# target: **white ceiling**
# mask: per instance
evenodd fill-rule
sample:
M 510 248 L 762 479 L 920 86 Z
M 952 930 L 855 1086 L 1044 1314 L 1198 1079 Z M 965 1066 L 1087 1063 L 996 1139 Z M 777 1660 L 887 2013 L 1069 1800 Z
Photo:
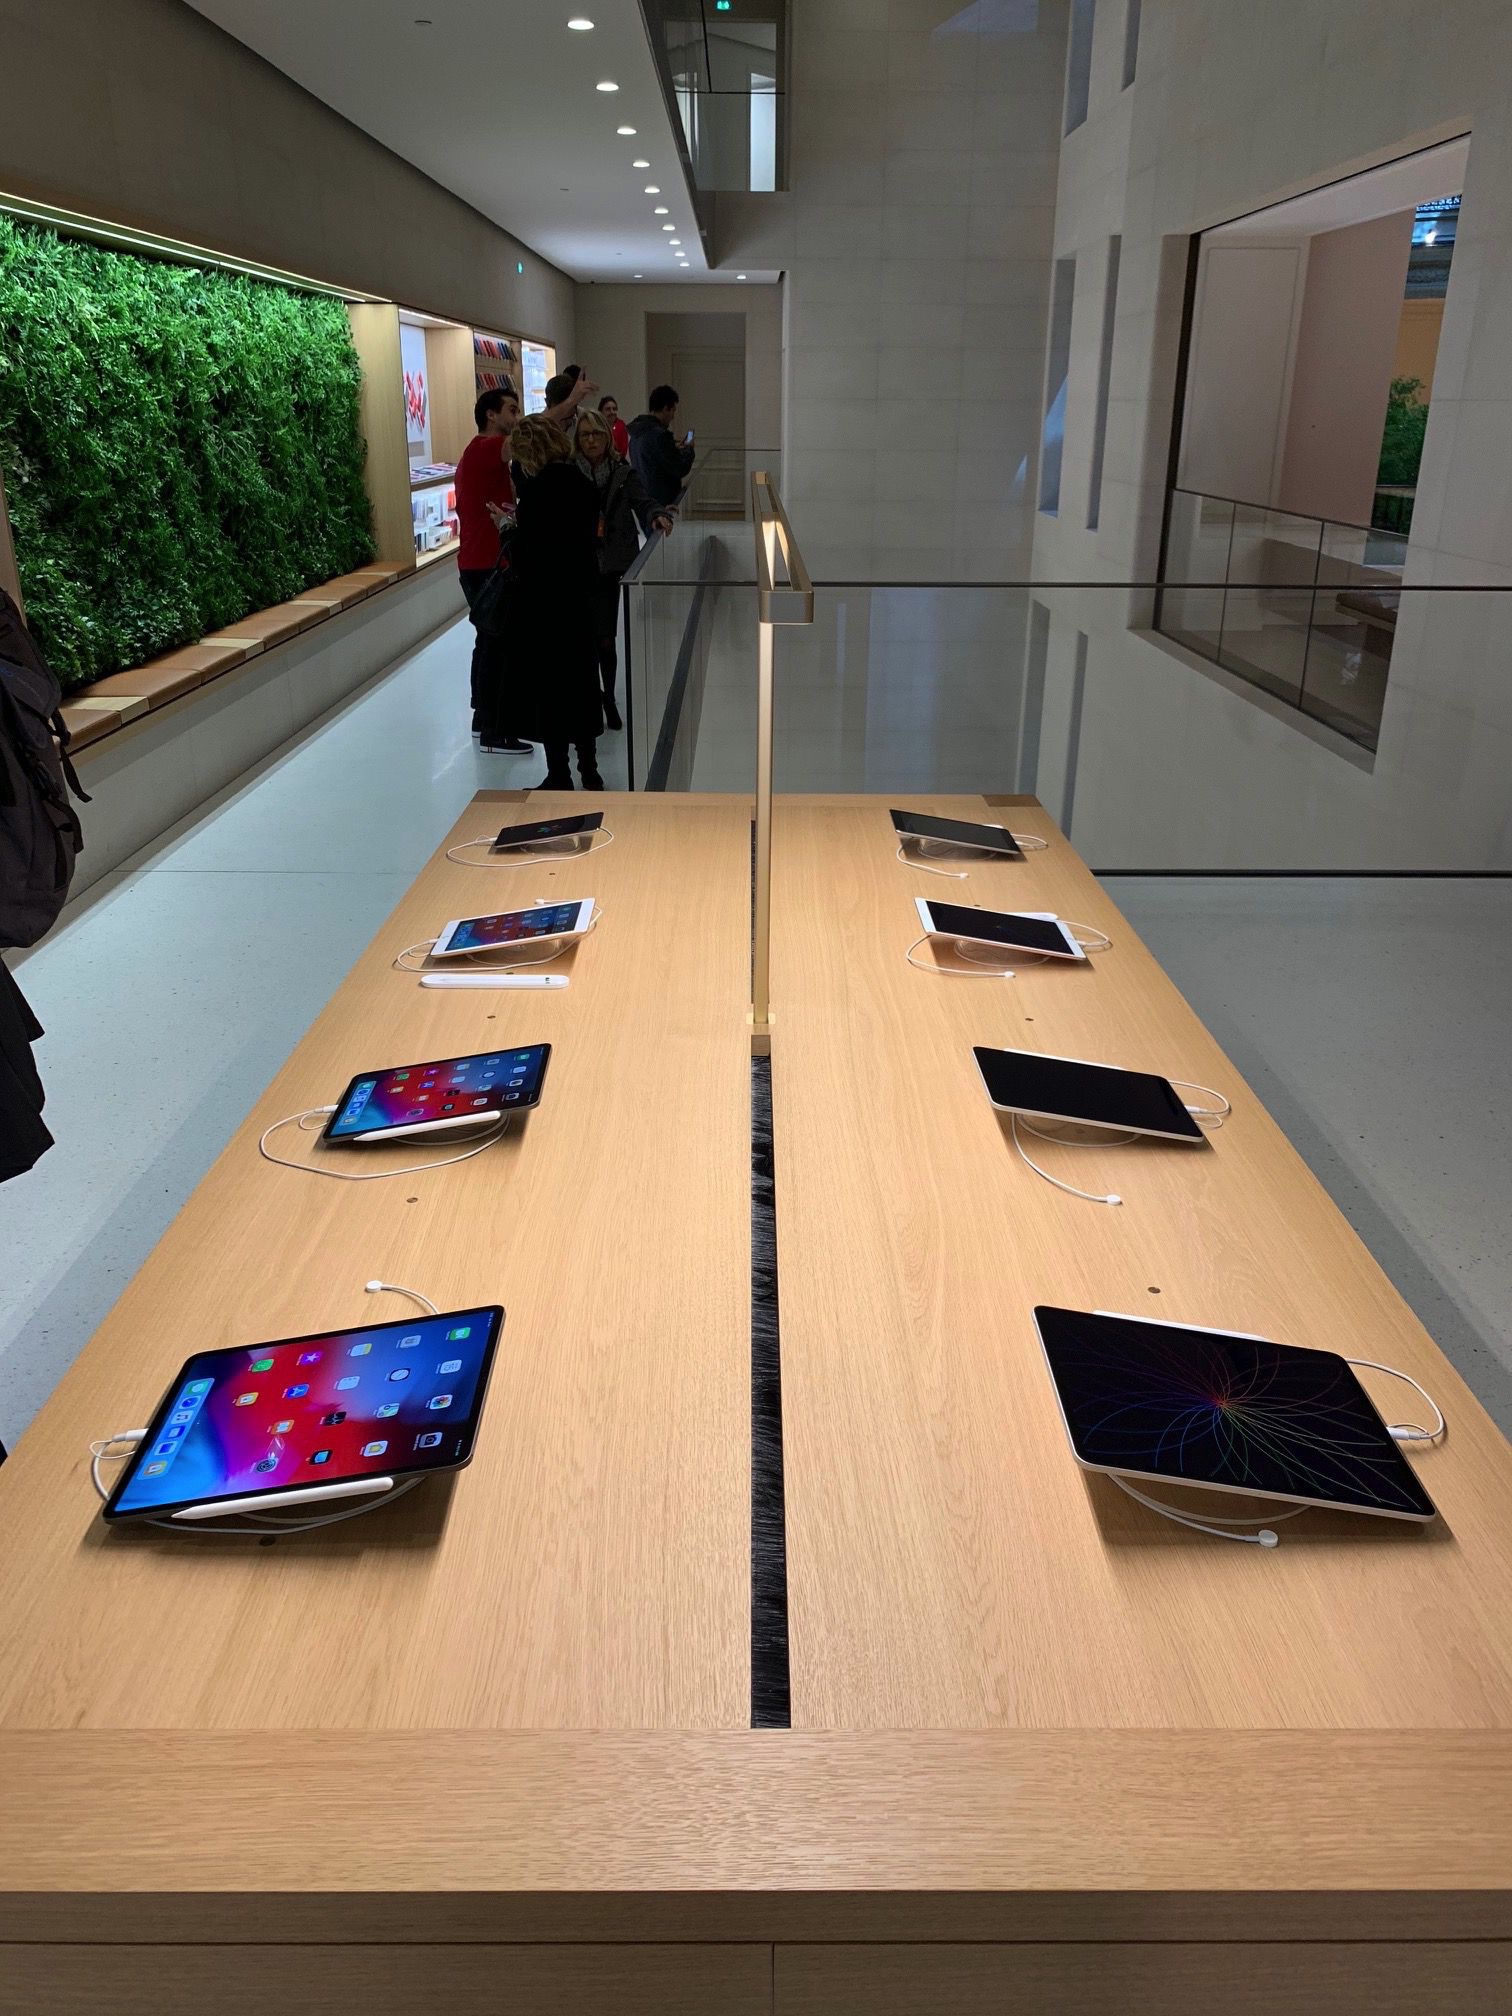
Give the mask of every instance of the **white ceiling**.
M 196 9 L 346 117 L 579 280 L 658 282 L 733 277 L 709 273 L 637 0 L 313 0 L 190 0 Z M 569 31 L 566 20 L 579 14 L 596 22 L 592 32 Z M 667 246 L 674 234 L 691 261 L 684 272 Z M 595 90 L 601 78 L 620 85 L 614 94 Z M 633 139 L 616 134 L 620 123 L 638 129 Z M 649 160 L 650 170 L 631 169 L 635 158 Z M 645 195 L 651 182 L 664 193 Z

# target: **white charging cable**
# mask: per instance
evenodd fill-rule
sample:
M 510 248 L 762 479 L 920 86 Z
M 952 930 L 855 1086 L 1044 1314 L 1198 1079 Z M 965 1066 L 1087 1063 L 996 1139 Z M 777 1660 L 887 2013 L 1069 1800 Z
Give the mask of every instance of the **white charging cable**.
M 1081 1200 L 1114 1207 L 1121 1206 L 1125 1200 L 1117 1193 L 1091 1193 L 1056 1177 L 1031 1158 L 1024 1147 L 1020 1132 L 1021 1127 L 1036 1138 L 1058 1146 L 1075 1149 L 1126 1147 L 1142 1137 L 1138 1130 L 1121 1130 L 1092 1141 L 1070 1141 L 1037 1128 L 1026 1118 L 1015 1113 L 1010 1116 L 1012 1137 L 1018 1154 L 1029 1169 L 1054 1187 Z M 1209 1131 L 1217 1131 L 1232 1113 L 1231 1102 L 1219 1091 L 1193 1082 L 1171 1079 L 1171 1084 L 1206 1093 L 1219 1103 L 1213 1108 L 1186 1106 L 1185 1110 L 1201 1123 L 1210 1122 Z
M 273 1152 L 268 1145 L 272 1137 L 284 1128 L 297 1125 L 302 1133 L 312 1131 L 309 1123 L 334 1113 L 336 1106 L 326 1105 L 281 1118 L 265 1129 L 259 1140 L 259 1154 L 269 1163 L 322 1177 L 359 1181 L 423 1173 L 460 1163 L 482 1153 L 500 1139 L 508 1129 L 511 1116 L 487 1123 L 491 1130 L 483 1140 L 459 1153 L 418 1164 L 359 1171 L 318 1167 L 312 1163 L 282 1156 Z
M 149 1524 L 179 1534 L 194 1533 L 209 1537 L 252 1537 L 262 1540 L 282 1534 L 291 1535 L 315 1530 L 372 1512 L 415 1489 L 425 1479 L 421 1474 L 396 1484 L 394 1488 L 369 1502 L 308 1518 L 283 1516 L 274 1511 L 241 1514 L 253 1524 L 235 1526 L 152 1518 L 133 1523 Z M 147 1434 L 146 1427 L 128 1429 L 90 1443 L 92 1482 L 102 1502 L 111 1495 L 100 1471 L 101 1462 L 127 1460 Z M 407 1297 L 435 1317 L 440 1313 L 435 1303 L 417 1291 L 374 1279 L 365 1284 L 366 1294 L 385 1292 Z
M 938 934 L 924 933 L 908 947 L 905 956 L 908 964 L 918 970 L 945 977 L 957 977 L 1012 980 L 1017 969 L 993 969 L 977 961 L 978 970 L 973 971 L 967 966 L 958 967 L 941 965 L 937 962 L 922 962 L 914 956 L 920 946 Z M 966 954 L 958 943 L 956 947 L 958 956 L 970 960 L 972 955 Z M 1041 959 L 1043 955 L 1027 953 L 1023 956 L 1028 960 Z
M 608 827 L 600 827 L 592 833 L 588 847 L 550 850 L 528 844 L 515 849 L 498 850 L 495 835 L 489 835 L 456 844 L 446 850 L 446 859 L 465 866 L 512 868 L 523 866 L 539 866 L 542 858 L 577 859 L 613 843 L 615 836 Z M 490 849 L 494 858 L 484 861 L 465 858 L 469 851 L 481 847 Z M 519 858 L 504 858 L 511 853 L 517 854 Z
M 951 870 L 932 865 L 904 851 L 910 837 L 914 837 L 916 846 L 929 836 L 905 836 L 896 847 L 896 857 L 903 865 L 950 879 L 964 880 L 969 878 L 969 870 Z M 1049 843 L 1037 836 L 1010 833 L 1010 837 L 1022 852 L 1045 851 Z M 943 842 L 938 844 L 967 846 L 971 844 Z M 993 850 L 979 850 L 992 856 Z
M 1214 1514 L 1210 1519 L 1197 1519 L 1181 1513 L 1140 1491 L 1120 1476 L 1108 1473 L 1112 1482 L 1131 1499 L 1174 1522 L 1212 1537 L 1252 1544 L 1271 1549 L 1279 1545 L 1279 1537 L 1269 1526 L 1247 1533 L 1225 1530 L 1229 1525 L 1252 1524 L 1255 1514 L 1229 1520 Z M 1273 1515 L 1277 1522 L 1297 1516 L 1313 1507 L 1299 1506 Z
M 1090 1193 L 1053 1175 L 1032 1159 L 1024 1147 L 1020 1133 L 1021 1126 L 1037 1138 L 1053 1142 L 1057 1145 L 1077 1148 L 1126 1146 L 1139 1137 L 1132 1133 L 1123 1133 L 1114 1138 L 1090 1142 L 1068 1142 L 1044 1133 L 1015 1113 L 1010 1116 L 1012 1138 L 1020 1158 L 1033 1173 L 1064 1193 L 1083 1200 L 1110 1206 L 1121 1206 L 1124 1199 L 1117 1193 Z
M 1432 1445 L 1442 1440 L 1447 1432 L 1446 1419 L 1438 1405 L 1417 1379 L 1400 1369 L 1375 1361 L 1351 1357 L 1345 1361 L 1353 1367 L 1373 1370 L 1400 1380 L 1409 1385 L 1418 1393 L 1432 1411 L 1436 1425 L 1429 1430 L 1414 1424 L 1399 1423 L 1388 1426 L 1388 1433 L 1397 1443 L 1420 1442 Z

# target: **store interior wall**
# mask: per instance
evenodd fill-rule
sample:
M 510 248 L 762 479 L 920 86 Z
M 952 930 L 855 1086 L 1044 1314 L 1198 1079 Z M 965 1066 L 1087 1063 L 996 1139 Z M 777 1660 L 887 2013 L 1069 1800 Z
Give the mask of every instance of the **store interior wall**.
M 814 573 L 877 579 L 1022 579 L 1029 555 L 1065 58 L 1066 0 L 1040 0 L 1037 6 L 960 7 L 957 0 L 848 0 L 844 9 L 801 7 L 792 18 L 789 189 L 775 194 L 718 194 L 710 239 L 718 266 L 784 270 L 787 306 L 784 496 Z
M 1112 230 L 1123 234 L 1101 516 L 1095 533 L 1074 510 L 1036 525 L 1036 578 L 1151 580 L 1158 560 L 1191 234 L 1468 131 L 1468 160 L 1408 561 L 1407 582 L 1512 584 L 1512 388 L 1504 364 L 1512 349 L 1512 12 L 1473 0 L 1450 0 L 1425 40 L 1415 0 L 1373 0 L 1369 35 L 1339 36 L 1330 13 L 1293 0 L 1263 9 L 1236 9 L 1225 0 L 1177 0 L 1144 10 L 1135 83 L 1123 92 L 1116 51 L 1124 10 L 1113 0 L 1098 9 L 1089 120 L 1063 142 L 1055 248 L 1095 262 Z M 1508 681 L 1503 596 L 1470 591 L 1403 597 L 1377 755 L 1369 761 L 1310 731 L 1300 717 L 1148 632 L 1149 600 L 1086 596 L 1079 610 L 1054 597 L 1053 623 L 1091 627 L 1077 801 L 1077 842 L 1100 867 L 1512 867 L 1512 681 Z M 1073 375 L 1067 422 L 1067 465 L 1087 466 L 1092 403 Z M 1151 775 L 1192 777 L 1192 790 L 1150 793 Z M 1069 653 L 1051 653 L 1047 682 L 1064 677 Z
M 744 437 L 747 455 L 778 450 L 782 427 L 782 285 L 754 283 L 732 286 L 720 283 L 617 285 L 584 283 L 576 288 L 577 355 L 605 392 L 613 392 L 627 421 L 644 410 L 649 388 L 671 367 L 666 353 L 654 357 L 650 330 L 665 318 L 694 317 L 701 324 L 719 321 L 730 333 L 730 342 L 743 345 L 745 390 Z
M 1182 418 L 1178 485 L 1210 496 L 1261 505 L 1274 503 L 1281 480 L 1293 365 L 1305 298 L 1309 242 L 1303 237 L 1293 241 L 1215 242 L 1200 247 L 1189 350 L 1187 394 Z
M 1280 484 L 1276 500 L 1283 509 L 1354 525 L 1369 525 L 1404 297 L 1414 215 L 1410 210 L 1319 234 L 1310 240 L 1301 315 L 1293 361 Z
M 0 0 L 5 107 L 0 123 L 0 190 L 140 227 L 505 332 L 529 334 L 572 348 L 575 289 L 557 268 L 352 125 L 180 0 L 70 0 L 58 5 Z
M 1410 299 L 1403 302 L 1392 369 L 1392 378 L 1416 378 L 1422 388 L 1416 397 L 1427 402 L 1433 388 L 1438 350 L 1443 326 L 1444 303 L 1442 299 Z

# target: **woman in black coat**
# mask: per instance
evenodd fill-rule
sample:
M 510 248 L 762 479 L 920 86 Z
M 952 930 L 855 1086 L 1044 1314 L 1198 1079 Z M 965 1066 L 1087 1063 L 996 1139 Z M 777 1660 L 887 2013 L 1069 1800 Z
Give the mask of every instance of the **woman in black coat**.
M 603 790 L 594 748 L 603 725 L 596 651 L 595 610 L 598 587 L 598 500 L 593 486 L 572 463 L 568 437 L 553 423 L 535 416 L 517 424 L 509 446 L 520 473 L 515 534 L 510 546 L 511 598 L 508 620 L 508 658 L 512 668 L 516 732 L 544 744 L 549 770 L 541 788 L 571 790 L 570 749 L 576 748 L 579 779 L 585 789 Z
M 586 410 L 578 414 L 575 431 L 576 465 L 596 490 L 599 515 L 599 585 L 596 612 L 596 645 L 607 727 L 615 731 L 623 726 L 616 701 L 618 619 L 622 578 L 639 552 L 639 531 L 670 533 L 674 520 L 655 505 L 633 467 L 616 452 L 609 423 L 600 412 Z

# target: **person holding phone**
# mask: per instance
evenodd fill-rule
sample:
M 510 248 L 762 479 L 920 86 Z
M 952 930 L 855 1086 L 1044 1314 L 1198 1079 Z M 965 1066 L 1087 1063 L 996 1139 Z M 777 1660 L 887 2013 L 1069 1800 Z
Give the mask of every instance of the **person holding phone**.
M 677 390 L 664 383 L 653 388 L 648 397 L 648 412 L 637 417 L 629 426 L 630 460 L 654 504 L 665 509 L 676 504 L 694 461 L 692 429 L 679 442 L 674 433 L 680 400 Z

